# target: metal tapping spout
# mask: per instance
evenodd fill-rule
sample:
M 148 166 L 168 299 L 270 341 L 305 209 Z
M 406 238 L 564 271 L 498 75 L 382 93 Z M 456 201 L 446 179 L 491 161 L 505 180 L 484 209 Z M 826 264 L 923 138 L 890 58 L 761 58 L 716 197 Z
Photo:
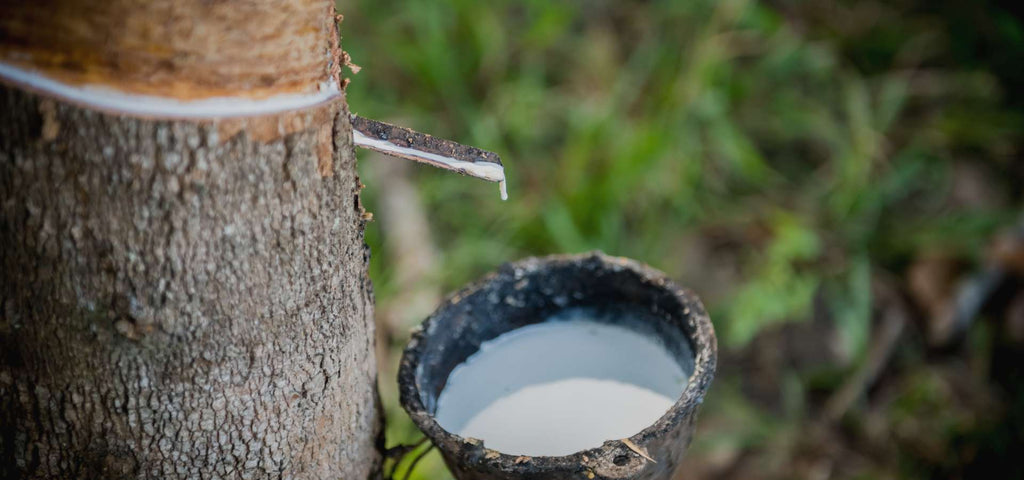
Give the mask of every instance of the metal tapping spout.
M 498 182 L 502 200 L 507 200 L 507 192 L 504 168 L 500 158 L 496 153 L 438 138 L 406 128 L 358 116 L 353 114 L 351 120 L 355 145 L 387 155 L 423 163 L 493 182 Z

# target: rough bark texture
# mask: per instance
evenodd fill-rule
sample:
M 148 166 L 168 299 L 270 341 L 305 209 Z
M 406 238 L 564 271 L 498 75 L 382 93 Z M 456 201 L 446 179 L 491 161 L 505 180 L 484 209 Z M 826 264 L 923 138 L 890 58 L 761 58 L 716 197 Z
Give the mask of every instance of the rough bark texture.
M 375 446 L 380 429 L 376 396 L 371 292 L 348 113 L 343 98 L 305 111 L 260 118 L 206 121 L 140 119 L 98 112 L 0 84 L 0 435 L 0 478 L 283 478 L 362 479 L 375 474 L 380 458 Z
M 258 98 L 273 94 L 315 92 L 320 84 L 328 79 L 330 49 L 327 39 L 334 33 L 333 0 L 0 0 L 0 60 L 40 70 L 65 82 L 115 85 L 118 90 L 186 99 L 216 96 L 242 96 Z

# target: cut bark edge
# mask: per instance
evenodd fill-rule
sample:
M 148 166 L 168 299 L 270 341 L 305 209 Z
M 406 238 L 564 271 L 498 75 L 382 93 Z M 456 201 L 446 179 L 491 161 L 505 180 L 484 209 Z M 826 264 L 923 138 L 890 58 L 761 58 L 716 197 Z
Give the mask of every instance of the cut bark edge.
M 145 118 L 172 119 L 211 119 L 249 117 L 271 115 L 319 107 L 340 100 L 343 91 L 334 80 L 321 83 L 319 91 L 312 93 L 286 93 L 263 98 L 253 98 L 238 96 L 225 96 L 191 100 L 126 92 L 101 85 L 79 85 L 68 83 L 37 70 L 10 63 L 0 61 L 0 83 L 5 83 L 43 95 L 57 98 L 66 102 L 108 113 Z

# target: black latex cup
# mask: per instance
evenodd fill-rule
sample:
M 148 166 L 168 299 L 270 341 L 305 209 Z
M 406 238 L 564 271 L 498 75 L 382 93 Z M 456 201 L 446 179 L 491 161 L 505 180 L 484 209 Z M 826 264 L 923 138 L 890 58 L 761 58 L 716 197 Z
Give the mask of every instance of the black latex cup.
M 460 479 L 673 479 L 694 433 L 697 411 L 712 381 L 716 365 L 717 347 L 713 326 L 698 298 L 650 267 L 628 259 L 592 254 L 530 258 L 503 266 L 497 271 L 448 297 L 412 336 L 403 355 L 398 377 L 402 404 L 420 430 L 439 448 L 452 473 Z M 452 370 L 480 348 L 481 343 L 518 328 L 543 321 L 569 308 L 631 310 L 627 326 L 657 337 L 691 375 L 686 388 L 674 405 L 656 422 L 628 439 L 655 460 L 650 462 L 621 440 L 609 440 L 599 447 L 563 456 L 512 456 L 488 449 L 480 440 L 463 438 L 442 428 L 435 419 L 436 402 Z

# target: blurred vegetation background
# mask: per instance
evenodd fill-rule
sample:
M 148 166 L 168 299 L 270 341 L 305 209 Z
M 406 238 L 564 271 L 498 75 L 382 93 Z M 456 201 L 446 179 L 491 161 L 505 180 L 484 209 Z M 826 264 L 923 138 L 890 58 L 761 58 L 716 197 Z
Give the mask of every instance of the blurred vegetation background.
M 409 329 L 422 320 L 446 293 L 502 264 L 526 256 L 597 249 L 646 261 L 702 295 L 718 331 L 723 359 L 688 458 L 690 478 L 1024 478 L 1019 455 L 1024 447 L 1024 191 L 1024 26 L 1015 1 L 828 0 L 547 1 L 537 0 L 343 0 L 343 46 L 362 69 L 347 88 L 351 111 L 498 152 L 507 164 L 510 200 L 500 202 L 496 185 L 361 151 L 364 202 L 376 218 L 368 227 L 380 338 L 382 395 L 386 406 L 388 445 L 413 442 L 421 437 L 397 404 L 395 369 Z M 435 451 L 415 469 L 412 479 L 449 478 Z

